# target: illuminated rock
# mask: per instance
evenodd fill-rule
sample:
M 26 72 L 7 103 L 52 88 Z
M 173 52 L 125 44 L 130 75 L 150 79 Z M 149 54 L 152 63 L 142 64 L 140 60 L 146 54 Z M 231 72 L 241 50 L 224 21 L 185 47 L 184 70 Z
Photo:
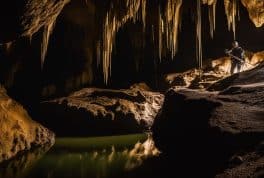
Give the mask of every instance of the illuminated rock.
M 79 136 L 102 135 L 109 135 L 120 134 L 137 133 L 146 131 L 151 127 L 158 112 L 162 106 L 164 96 L 160 93 L 147 91 L 132 87 L 135 89 L 116 90 L 92 88 L 85 88 L 70 95 L 70 96 L 41 103 L 41 107 L 43 119 L 47 126 L 56 132 L 56 134 L 64 136 L 71 136 L 75 135 Z M 63 119 L 63 127 L 60 125 Z M 60 118 L 58 119 L 52 119 L 54 118 Z
M 16 102 L 7 96 L 5 90 L 2 88 L 0 88 L 0 132 L 1 136 L 0 143 L 0 162 L 7 160 L 13 157 L 18 153 L 22 151 L 29 150 L 35 147 L 39 147 L 47 145 L 52 145 L 54 142 L 54 133 L 53 133 L 36 122 L 32 120 L 28 114 L 21 105 Z
M 260 27 L 263 26 L 264 22 L 264 1 L 260 0 L 241 0 L 242 4 L 246 7 L 249 13 L 249 16 L 252 21 L 255 25 L 256 27 Z
M 203 4 L 213 5 L 214 4 L 218 1 L 216 0 L 202 0 Z
M 186 88 L 190 88 L 194 89 L 201 88 L 206 88 L 210 86 L 212 84 L 230 75 L 231 62 L 231 58 L 229 57 L 222 57 L 217 59 L 213 60 L 209 63 L 205 64 L 203 68 L 202 69 L 202 73 L 200 73 L 200 71 L 196 69 L 191 69 L 187 71 L 180 73 L 175 73 L 169 74 L 164 77 L 164 85 L 165 89 L 167 89 L 171 87 Z M 245 71 L 249 70 L 257 66 L 263 62 L 264 60 L 264 53 L 263 51 L 254 53 L 246 51 L 245 56 L 246 54 L 246 62 L 243 66 L 242 70 Z M 201 76 L 199 75 L 202 74 Z
M 264 69 L 264 63 L 262 62 L 259 66 L 255 68 L 244 72 L 238 73 L 232 76 L 228 77 L 213 84 L 208 88 L 208 90 L 213 91 L 217 91 L 224 90 L 224 89 L 233 85 L 251 85 L 255 83 L 263 83 L 264 79 L 264 72 L 263 67 Z
M 258 52 L 253 55 L 250 61 L 251 64 L 254 65 L 258 64 L 264 61 L 264 51 L 260 51 L 262 52 Z
M 0 42 L 6 42 L 14 40 L 22 36 L 31 36 L 35 33 L 42 27 L 49 24 L 54 21 L 61 11 L 64 6 L 69 0 L 60 0 L 56 1 L 52 0 L 41 1 L 35 0 L 28 0 L 16 1 L 10 0 L 12 1 L 6 1 L 0 5 L 0 20 L 1 24 L 0 35 Z

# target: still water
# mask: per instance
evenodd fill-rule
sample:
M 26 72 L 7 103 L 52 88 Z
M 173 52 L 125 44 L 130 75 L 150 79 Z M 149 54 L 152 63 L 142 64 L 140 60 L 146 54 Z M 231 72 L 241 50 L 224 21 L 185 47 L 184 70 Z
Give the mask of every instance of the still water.
M 119 177 L 130 171 L 143 165 L 146 159 L 158 156 L 160 152 L 155 148 L 154 143 L 150 137 L 144 134 L 138 134 L 136 135 L 113 136 L 107 137 L 79 138 L 57 138 L 55 144 L 51 149 L 50 147 L 35 150 L 24 154 L 0 166 L 0 177 L 3 178 L 110 178 Z

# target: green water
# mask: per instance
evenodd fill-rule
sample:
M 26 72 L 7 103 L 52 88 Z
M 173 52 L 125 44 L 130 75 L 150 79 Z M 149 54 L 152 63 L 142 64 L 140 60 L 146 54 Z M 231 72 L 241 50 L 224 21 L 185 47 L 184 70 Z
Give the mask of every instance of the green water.
M 146 151 L 141 148 L 143 142 L 147 140 L 147 136 L 143 134 L 136 135 L 130 135 L 106 137 L 80 138 L 57 138 L 55 144 L 52 148 L 48 148 L 37 150 L 24 154 L 0 167 L 0 177 L 3 178 L 112 178 L 121 176 L 124 173 L 142 165 L 144 161 Z

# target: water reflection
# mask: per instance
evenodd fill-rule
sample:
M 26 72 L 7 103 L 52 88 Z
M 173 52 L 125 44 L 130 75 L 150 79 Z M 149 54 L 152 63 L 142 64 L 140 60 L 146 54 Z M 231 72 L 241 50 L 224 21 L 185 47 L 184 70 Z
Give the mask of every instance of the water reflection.
M 21 178 L 26 177 L 27 174 L 32 170 L 34 166 L 45 154 L 51 147 L 53 145 L 46 145 L 43 147 L 34 149 L 34 150 L 26 152 L 14 158 L 10 161 L 6 162 L 0 164 L 0 178 Z
M 103 137 L 94 139 L 92 138 L 81 138 L 76 140 L 75 138 L 57 139 L 57 142 L 51 150 L 40 159 L 39 156 L 35 156 L 36 159 L 29 159 L 27 158 L 32 166 L 22 166 L 19 164 L 10 163 L 10 166 L 4 168 L 8 174 L 0 174 L 5 178 L 25 178 L 29 177 L 34 178 L 34 177 L 41 178 L 56 178 L 60 177 L 67 178 L 81 178 L 94 177 L 98 178 L 113 177 L 117 177 L 123 173 L 129 171 L 142 165 L 147 158 L 159 155 L 159 152 L 155 146 L 152 138 L 144 135 L 129 135 L 131 136 L 108 137 Z M 25 162 L 25 158 L 21 158 L 20 163 Z

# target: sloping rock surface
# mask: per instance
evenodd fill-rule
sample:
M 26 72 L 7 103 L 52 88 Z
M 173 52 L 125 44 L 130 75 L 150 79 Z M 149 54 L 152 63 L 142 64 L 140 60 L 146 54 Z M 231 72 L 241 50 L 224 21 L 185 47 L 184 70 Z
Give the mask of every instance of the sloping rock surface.
M 201 89 L 210 87 L 212 85 L 214 86 L 218 84 L 213 84 L 216 82 L 227 77 L 229 81 L 233 78 L 229 78 L 230 75 L 231 61 L 230 57 L 221 57 L 223 58 L 216 59 L 204 65 L 204 66 L 201 71 L 200 71 L 196 69 L 191 69 L 182 73 L 175 73 L 169 74 L 164 77 L 163 84 L 163 86 L 166 90 L 167 88 L 176 86 L 180 88 Z M 252 72 L 247 70 L 250 70 L 263 63 L 264 59 L 264 51 L 254 53 L 246 51 L 246 62 L 243 66 L 242 70 L 244 71 L 248 71 L 248 73 Z M 222 88 L 226 88 L 226 85 L 223 85 Z M 249 75 L 246 72 L 245 75 Z M 260 74 L 260 76 L 262 81 L 262 77 Z M 237 74 L 235 75 L 239 75 L 241 74 Z M 250 74 L 253 75 L 255 74 Z M 250 82 L 249 80 L 247 81 Z
M 19 152 L 29 150 L 35 147 L 43 147 L 47 145 L 51 145 L 54 143 L 55 137 L 54 133 L 45 128 L 36 122 L 32 120 L 28 114 L 21 105 L 16 102 L 6 95 L 5 89 L 0 88 L 0 138 L 1 136 L 0 143 L 0 162 L 7 160 L 17 155 Z
M 264 140 L 264 80 L 263 76 L 264 66 L 263 64 L 249 71 L 234 75 L 218 82 L 217 87 L 221 86 L 221 91 L 212 92 L 187 89 L 179 90 L 175 88 L 170 89 L 166 94 L 163 108 L 153 126 L 154 138 L 157 145 L 164 153 L 171 155 L 180 162 L 183 170 L 193 169 L 195 174 L 199 175 L 212 177 L 228 168 L 230 158 L 240 151 L 245 150 L 246 154 L 251 154 L 248 150 L 250 147 L 252 153 L 257 152 L 253 149 Z M 250 165 L 245 164 L 249 161 L 245 158 L 240 166 L 231 170 L 227 170 L 228 174 L 233 174 L 232 172 L 237 171 L 237 176 L 246 177 L 247 173 L 242 170 L 251 170 Z M 263 170 L 263 162 L 262 160 L 263 154 L 258 154 L 254 163 L 256 167 Z M 171 135 L 178 144 L 172 144 Z M 199 160 L 203 160 L 203 164 L 199 164 Z M 260 147 L 261 151 L 264 151 L 263 147 Z M 256 173 L 261 174 L 256 169 Z

